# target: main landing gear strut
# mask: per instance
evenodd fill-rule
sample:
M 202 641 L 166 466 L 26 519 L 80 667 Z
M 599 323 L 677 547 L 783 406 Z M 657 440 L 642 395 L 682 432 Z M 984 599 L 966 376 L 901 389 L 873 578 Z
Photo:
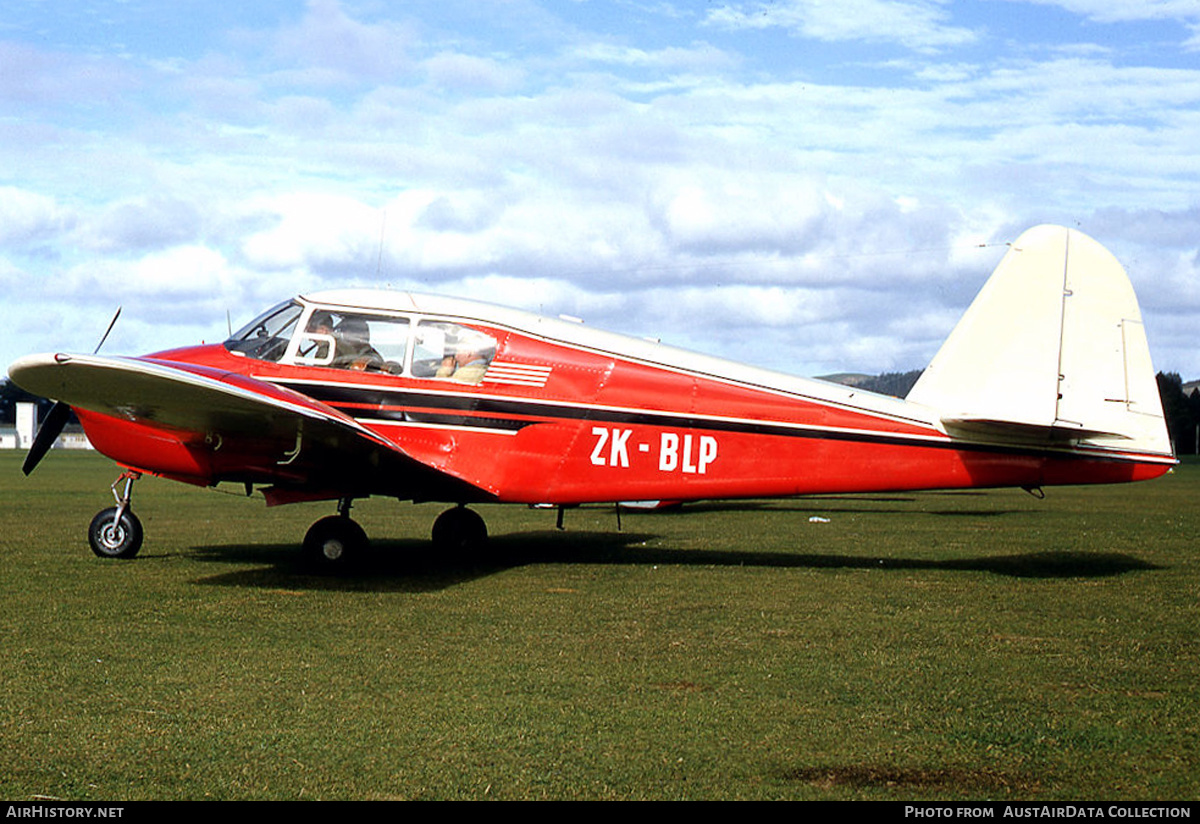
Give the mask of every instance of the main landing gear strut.
M 132 510 L 131 503 L 133 483 L 141 477 L 141 473 L 130 470 L 122 473 L 112 485 L 112 492 L 117 505 L 98 512 L 90 524 L 88 536 L 91 549 L 98 556 L 108 558 L 133 558 L 141 548 L 143 537 L 142 525 Z M 123 481 L 124 485 L 122 492 L 116 491 Z

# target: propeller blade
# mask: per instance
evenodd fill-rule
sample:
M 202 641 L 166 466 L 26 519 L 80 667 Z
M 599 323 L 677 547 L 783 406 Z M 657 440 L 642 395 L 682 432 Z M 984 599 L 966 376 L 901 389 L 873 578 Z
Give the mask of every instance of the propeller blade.
M 29 447 L 29 455 L 25 455 L 25 462 L 19 468 L 27 475 L 34 471 L 62 433 L 62 429 L 71 418 L 71 407 L 57 400 L 43 421 L 33 445 Z M 108 333 L 113 331 L 117 319 L 121 317 L 121 307 L 118 306 L 112 320 L 108 320 L 108 326 L 92 354 L 96 355 L 108 337 Z
M 50 412 L 46 415 L 22 466 L 23 473 L 27 476 L 34 470 L 61 433 L 71 414 L 70 405 L 58 400 L 52 407 Z M 114 327 L 121 313 L 122 307 L 118 307 L 108 326 L 92 354 L 97 354 Z
M 69 405 L 60 401 L 55 403 L 45 418 L 26 457 L 22 467 L 23 472 L 27 476 L 32 472 L 53 444 L 63 429 L 69 418 L 71 410 Z
M 109 325 L 101 339 L 94 350 L 93 354 L 97 354 L 111 332 L 121 313 L 122 307 L 118 307 Z

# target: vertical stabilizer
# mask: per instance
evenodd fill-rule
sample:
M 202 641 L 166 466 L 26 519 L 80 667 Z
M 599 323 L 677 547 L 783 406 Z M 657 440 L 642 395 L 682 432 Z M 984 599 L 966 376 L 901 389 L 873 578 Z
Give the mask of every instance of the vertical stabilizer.
M 947 430 L 979 435 L 1081 441 L 1127 451 L 1169 455 L 1171 450 L 1141 316 L 1132 286 L 1119 262 L 1100 244 L 1080 232 L 1056 226 L 1038 226 L 1024 233 L 1017 239 L 908 396 L 908 400 L 937 409 Z

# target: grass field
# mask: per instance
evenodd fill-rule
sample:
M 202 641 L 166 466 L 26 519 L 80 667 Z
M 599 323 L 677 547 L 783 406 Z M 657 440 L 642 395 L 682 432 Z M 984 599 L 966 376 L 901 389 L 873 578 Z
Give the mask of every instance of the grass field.
M 19 474 L 20 454 L 1 452 L 0 588 L 0 797 L 7 799 L 848 799 L 1191 800 L 1200 795 L 1199 464 L 1186 464 L 1159 481 L 1125 487 L 1052 489 L 1042 502 L 1020 491 L 890 495 L 694 505 L 679 514 L 625 512 L 620 533 L 611 507 L 568 511 L 565 533 L 554 530 L 554 512 L 482 506 L 494 541 L 483 559 L 433 557 L 426 540 L 439 507 L 366 500 L 354 510 L 377 547 L 360 573 L 334 578 L 309 575 L 295 550 L 309 524 L 333 505 L 265 508 L 260 501 L 145 478 L 134 497 L 148 537 L 135 561 L 98 560 L 85 545 L 91 515 L 110 504 L 114 465 L 94 454 L 54 452 L 29 480 Z

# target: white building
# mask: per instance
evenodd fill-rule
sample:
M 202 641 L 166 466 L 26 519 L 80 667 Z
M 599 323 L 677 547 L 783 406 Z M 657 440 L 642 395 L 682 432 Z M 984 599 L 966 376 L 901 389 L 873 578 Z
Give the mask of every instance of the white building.
M 37 430 L 37 407 L 35 403 L 24 402 L 16 404 L 16 427 L 0 427 L 0 449 L 13 449 L 28 450 L 33 444 Z M 55 442 L 52 448 L 91 449 L 91 445 L 78 425 L 66 429 Z

